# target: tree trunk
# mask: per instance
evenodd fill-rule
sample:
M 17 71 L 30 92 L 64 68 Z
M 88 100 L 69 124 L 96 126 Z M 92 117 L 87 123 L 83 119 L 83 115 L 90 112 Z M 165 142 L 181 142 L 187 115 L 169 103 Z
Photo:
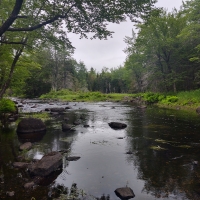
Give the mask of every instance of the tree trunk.
M 13 73 L 17 63 L 24 49 L 25 45 L 27 41 L 27 38 L 23 39 L 22 38 L 22 43 L 24 43 L 24 45 L 22 45 L 20 49 L 18 49 L 16 53 L 13 61 L 11 67 L 9 75 L 6 81 L 3 85 L 0 91 L 0 99 L 2 99 L 4 94 L 5 94 L 6 90 L 10 85 L 10 83 L 12 79 Z
M 3 24 L 0 28 L 0 37 L 4 34 L 13 23 L 17 18 L 18 15 L 21 9 L 23 2 L 23 0 L 16 0 L 16 2 L 12 12 L 9 17 Z

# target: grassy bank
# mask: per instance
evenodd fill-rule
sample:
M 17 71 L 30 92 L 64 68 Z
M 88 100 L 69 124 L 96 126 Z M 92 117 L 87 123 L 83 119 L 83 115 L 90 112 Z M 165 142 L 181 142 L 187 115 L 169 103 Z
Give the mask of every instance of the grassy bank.
M 116 93 L 104 94 L 100 92 L 76 92 L 68 90 L 52 91 L 49 93 L 41 96 L 40 98 L 43 99 L 50 99 L 66 101 L 74 101 L 79 102 L 83 101 L 88 102 L 109 101 L 116 101 L 133 100 L 140 99 L 140 103 L 147 104 L 155 104 L 159 106 L 160 107 L 164 107 L 177 109 L 194 110 L 198 107 L 200 106 L 200 89 L 192 91 L 190 91 L 178 92 L 180 93 L 172 94 L 154 93 L 150 92 L 134 94 L 127 94 L 121 93 L 123 94 Z
M 149 103 L 154 103 L 160 107 L 163 107 L 177 109 L 192 110 L 196 110 L 196 108 L 200 106 L 200 89 L 196 90 L 190 91 L 179 92 L 175 94 L 168 94 L 152 93 L 148 93 L 138 94 L 143 100 L 144 102 Z
M 121 101 L 127 97 L 131 97 L 130 98 L 134 95 L 132 94 L 122 94 L 116 93 L 104 94 L 100 92 L 77 92 L 66 90 L 62 89 L 64 90 L 56 91 L 51 91 L 50 93 L 42 95 L 40 98 L 43 99 L 55 99 L 65 101 L 70 101 L 70 102 L 74 101 L 79 102 L 83 101 L 88 102 L 109 101 Z

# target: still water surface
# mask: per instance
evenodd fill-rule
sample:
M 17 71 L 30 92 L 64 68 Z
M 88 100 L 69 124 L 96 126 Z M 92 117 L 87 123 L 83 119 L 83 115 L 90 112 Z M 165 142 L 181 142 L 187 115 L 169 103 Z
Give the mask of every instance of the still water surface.
M 136 200 L 171 199 L 200 199 L 200 117 L 193 113 L 177 110 L 162 109 L 154 107 L 149 107 L 146 109 L 142 109 L 133 104 L 107 102 L 103 103 L 82 103 L 69 103 L 70 109 L 63 115 L 53 117 L 45 122 L 47 126 L 47 132 L 34 143 L 34 148 L 27 153 L 28 158 L 40 159 L 46 153 L 51 151 L 68 150 L 67 156 L 80 156 L 81 158 L 76 161 L 66 161 L 64 156 L 62 169 L 57 175 L 54 182 L 49 185 L 36 187 L 32 190 L 26 190 L 22 187 L 28 177 L 28 172 L 21 170 L 12 169 L 12 162 L 16 161 L 16 157 L 18 154 L 18 147 L 23 140 L 17 137 L 15 123 L 7 130 L 0 129 L 0 169 L 0 199 L 6 199 L 6 191 L 15 191 L 15 196 L 8 199 L 15 199 L 26 200 L 34 197 L 37 199 L 51 199 L 52 188 L 59 185 L 63 185 L 69 188 L 76 182 L 78 189 L 91 197 L 109 196 L 111 200 L 115 200 L 119 199 L 114 192 L 116 188 L 128 186 L 134 190 Z M 58 107 L 67 106 L 62 103 L 55 103 L 52 105 L 46 103 L 27 101 L 20 112 L 38 112 L 50 107 Z M 76 130 L 69 132 L 62 132 L 61 125 L 66 116 L 72 124 L 76 119 L 81 119 L 81 124 L 76 126 Z M 110 128 L 108 123 L 113 121 L 122 122 L 127 124 L 127 128 L 122 130 L 115 130 Z M 83 127 L 84 123 L 90 126 L 87 128 Z

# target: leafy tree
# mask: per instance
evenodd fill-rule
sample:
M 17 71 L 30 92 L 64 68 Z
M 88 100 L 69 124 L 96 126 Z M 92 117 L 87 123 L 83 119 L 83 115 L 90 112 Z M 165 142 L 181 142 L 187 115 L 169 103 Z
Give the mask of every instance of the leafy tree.
M 125 20 L 127 16 L 132 20 L 137 17 L 149 12 L 153 4 L 157 0 L 143 0 L 137 1 L 115 0 L 94 0 L 90 1 L 86 0 L 67 0 L 59 1 L 55 0 L 51 1 L 15 0 L 8 1 L 8 0 L 1 1 L 0 14 L 1 21 L 0 24 L 0 44 L 21 45 L 18 47 L 13 47 L 13 52 L 15 52 L 13 61 L 10 67 L 10 71 L 7 79 L 0 91 L 0 98 L 1 98 L 10 84 L 16 64 L 24 50 L 27 46 L 35 47 L 49 39 L 58 45 L 59 42 L 61 46 L 64 43 L 71 47 L 71 44 L 67 37 L 66 31 L 80 34 L 80 38 L 85 37 L 87 38 L 87 33 L 93 33 L 92 38 L 98 38 L 102 39 L 111 36 L 112 32 L 107 29 L 107 22 L 119 23 Z
M 78 80 L 79 84 L 79 88 L 84 91 L 87 90 L 87 70 L 85 65 L 84 62 L 80 61 L 80 62 L 76 64 L 75 68 L 76 68 L 77 75 L 76 76 Z
M 15 0 L 9 1 L 5 0 L 1 2 L 1 10 L 2 14 L 1 16 L 2 20 L 0 30 L 0 38 L 6 31 L 31 31 L 36 30 L 42 27 L 46 26 L 46 29 L 50 30 L 54 27 L 58 28 L 60 32 L 63 25 L 68 31 L 81 34 L 81 37 L 87 37 L 85 33 L 93 32 L 95 37 L 103 38 L 110 35 L 112 33 L 106 29 L 106 22 L 118 23 L 125 20 L 126 16 L 128 16 L 133 20 L 134 17 L 138 17 L 148 12 L 156 1 L 154 0 L 127 1 L 125 0 L 90 0 L 92 1 L 84 0 L 80 1 L 80 0 L 45 1 L 43 0 L 39 1 L 25 0 L 27 1 L 19 0 Z
M 130 54 L 127 59 L 126 64 L 130 69 L 131 66 L 134 73 L 136 81 L 139 87 L 143 87 L 139 83 L 143 84 L 147 86 L 146 90 L 147 89 L 152 89 L 155 91 L 162 91 L 165 87 L 165 91 L 172 91 L 176 92 L 178 83 L 180 85 L 184 79 L 185 71 L 179 67 L 181 66 L 180 61 L 177 57 L 181 58 L 180 57 L 180 53 L 182 46 L 177 36 L 178 36 L 186 25 L 186 21 L 185 17 L 181 15 L 175 10 L 171 13 L 167 13 L 166 11 L 162 10 L 155 10 L 147 20 L 142 24 L 138 25 L 139 30 L 137 38 L 133 38 L 132 45 L 132 50 L 130 47 L 128 50 Z M 145 84 L 143 79 L 142 76 L 145 78 Z M 148 78 L 148 82 L 146 81 Z

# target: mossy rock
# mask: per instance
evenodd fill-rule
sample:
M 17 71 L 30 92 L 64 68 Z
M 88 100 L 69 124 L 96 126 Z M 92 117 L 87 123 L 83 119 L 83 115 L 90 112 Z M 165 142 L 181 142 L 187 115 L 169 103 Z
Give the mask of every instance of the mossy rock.
M 42 120 L 41 119 L 31 118 L 26 118 L 22 119 L 18 125 L 17 129 L 17 133 L 28 133 L 37 132 L 46 131 L 46 126 Z

